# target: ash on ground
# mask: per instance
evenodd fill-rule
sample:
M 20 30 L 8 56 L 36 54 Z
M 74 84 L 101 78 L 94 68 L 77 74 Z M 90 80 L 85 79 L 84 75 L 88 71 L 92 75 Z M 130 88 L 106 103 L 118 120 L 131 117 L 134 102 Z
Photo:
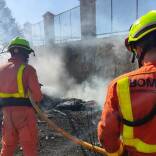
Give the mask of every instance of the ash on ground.
M 70 98 L 72 99 L 67 99 L 53 98 L 46 95 L 44 95 L 44 99 L 41 107 L 42 111 L 46 113 L 48 116 L 48 118 L 55 122 L 57 125 L 74 136 L 75 136 L 92 144 L 97 145 L 99 146 L 97 138 L 97 125 L 101 114 L 101 110 L 98 107 L 97 103 L 94 101 L 87 101 L 87 102 L 80 99 Z M 73 143 L 65 138 L 60 134 L 55 131 L 50 130 L 45 122 L 39 119 L 38 118 L 39 136 L 39 156 L 99 156 L 99 154 L 89 151 Z M 16 154 L 18 156 L 22 156 L 22 150 L 20 151 L 18 150 Z

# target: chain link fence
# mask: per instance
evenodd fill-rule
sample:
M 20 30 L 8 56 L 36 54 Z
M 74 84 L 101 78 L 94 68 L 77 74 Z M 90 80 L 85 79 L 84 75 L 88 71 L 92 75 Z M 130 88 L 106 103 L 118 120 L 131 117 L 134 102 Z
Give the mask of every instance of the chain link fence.
M 74 8 L 64 12 L 55 16 L 54 22 L 55 34 L 55 41 L 56 43 L 65 42 L 73 40 L 80 40 L 81 38 L 81 32 L 80 15 L 80 6 Z
M 55 39 L 55 43 L 59 43 L 71 41 L 76 40 L 80 40 L 81 38 L 81 34 L 80 15 L 80 6 L 78 6 L 55 16 L 54 19 L 54 29 Z M 43 21 L 41 21 L 39 22 L 34 24 L 30 24 L 26 23 L 24 30 L 24 36 L 35 46 L 45 45 L 44 25 Z
M 45 45 L 45 40 L 44 29 L 44 25 L 43 21 L 36 23 L 32 25 L 32 44 L 35 45 L 40 46 L 41 45 Z
M 43 21 L 41 21 L 34 24 L 28 23 L 26 23 L 24 24 L 23 33 L 26 39 L 28 39 L 30 41 L 31 45 L 36 46 L 40 46 L 45 45 L 45 40 L 44 29 L 44 25 Z
M 96 0 L 96 30 L 97 36 L 105 35 L 115 33 L 121 33 L 128 32 L 129 28 L 134 21 L 139 17 L 151 10 L 155 10 L 156 8 L 156 1 L 150 0 L 130 0 L 132 1 L 126 0 L 117 0 L 119 1 L 113 0 Z
M 131 24 L 139 17 L 144 14 L 150 10 L 152 10 L 156 9 L 156 1 L 150 0 L 130 0 L 132 1 L 126 0 L 96 0 L 96 33 L 97 37 L 103 37 L 107 35 L 116 34 L 127 33 Z M 76 6 L 78 7 L 73 8 L 55 16 L 54 19 L 54 33 L 55 43 L 70 42 L 68 41 L 79 40 L 81 39 L 81 29 L 80 10 L 80 6 Z M 31 24 L 31 31 L 29 30 L 24 30 L 24 33 L 26 37 L 30 40 L 33 45 L 37 46 L 41 45 L 45 45 L 44 26 L 43 21 L 33 24 Z

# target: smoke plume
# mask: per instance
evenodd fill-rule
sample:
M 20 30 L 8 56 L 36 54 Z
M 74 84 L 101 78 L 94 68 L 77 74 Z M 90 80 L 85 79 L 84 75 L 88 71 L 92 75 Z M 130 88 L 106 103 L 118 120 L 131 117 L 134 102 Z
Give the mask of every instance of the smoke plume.
M 84 81 L 80 84 L 78 84 L 72 76 L 68 74 L 68 69 L 65 68 L 64 55 L 64 51 L 56 49 L 51 49 L 53 50 L 42 51 L 38 50 L 36 51 L 37 55 L 36 57 L 31 57 L 31 63 L 37 70 L 38 75 L 39 77 L 40 83 L 43 83 L 42 91 L 46 94 L 47 94 L 54 97 L 71 98 L 77 98 L 82 99 L 87 101 L 94 100 L 98 102 L 96 103 L 103 104 L 106 92 L 105 91 L 109 80 L 107 79 L 103 79 L 97 76 L 92 76 L 88 79 Z
M 67 51 L 69 55 L 74 56 L 69 58 L 69 63 L 72 63 L 67 66 L 65 56 L 66 58 L 65 52 L 65 48 L 57 48 L 52 48 L 48 50 L 43 49 L 43 52 L 41 49 L 36 51 L 37 55 L 36 58 L 32 58 L 31 62 L 36 68 L 38 72 L 40 82 L 44 84 L 44 87 L 42 88 L 43 92 L 49 95 L 56 97 L 70 98 L 72 97 L 81 99 L 89 101 L 90 100 L 95 100 L 98 104 L 102 106 L 104 102 L 107 90 L 107 86 L 110 81 L 115 77 L 121 74 L 121 73 L 129 71 L 131 67 L 130 63 L 128 63 L 129 55 L 127 57 L 127 52 L 123 45 L 123 38 L 115 38 L 99 39 L 93 41 L 93 42 L 89 41 L 83 44 L 86 44 L 81 47 L 81 49 L 79 44 L 74 43 L 74 47 L 70 46 Z M 86 74 L 87 70 L 83 71 L 83 68 L 80 66 L 84 63 L 89 65 L 93 68 L 87 68 L 90 70 L 94 69 L 89 75 L 87 78 L 80 83 L 78 83 L 74 76 L 69 73 L 70 67 L 76 73 L 79 78 L 81 74 Z M 88 49 L 93 49 L 96 50 L 92 52 Z M 71 49 L 75 52 L 71 52 L 70 50 Z M 85 46 L 88 48 L 86 50 Z M 78 56 L 83 55 L 80 57 Z

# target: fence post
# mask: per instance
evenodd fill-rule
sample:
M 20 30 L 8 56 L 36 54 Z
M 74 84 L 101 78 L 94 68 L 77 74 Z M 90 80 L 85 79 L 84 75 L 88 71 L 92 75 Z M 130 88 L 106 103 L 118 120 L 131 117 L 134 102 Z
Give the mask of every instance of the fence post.
M 136 20 L 139 16 L 138 9 L 138 4 L 139 6 L 138 2 L 139 4 L 138 0 L 136 0 Z
M 87 39 L 94 38 L 96 35 L 96 0 L 80 0 L 80 10 L 81 26 L 81 39 Z
M 44 23 L 44 27 L 45 39 L 45 44 L 47 45 L 54 44 L 55 40 L 54 27 L 54 14 L 53 14 L 50 12 L 46 12 L 43 16 Z

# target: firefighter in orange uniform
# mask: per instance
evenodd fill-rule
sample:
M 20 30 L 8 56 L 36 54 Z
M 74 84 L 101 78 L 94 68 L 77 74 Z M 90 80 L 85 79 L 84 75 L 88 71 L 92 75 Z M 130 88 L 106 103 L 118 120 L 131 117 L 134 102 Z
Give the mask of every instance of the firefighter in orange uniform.
M 17 37 L 12 40 L 7 50 L 11 53 L 11 57 L 7 63 L 0 66 L 0 106 L 2 109 L 3 114 L 2 133 L 2 147 L 0 156 L 13 156 L 18 144 L 23 148 L 24 156 L 37 156 L 38 135 L 37 124 L 34 110 L 29 99 L 29 95 L 36 103 L 40 103 L 42 99 L 42 95 L 36 72 L 34 68 L 28 64 L 29 54 L 34 51 L 30 47 L 28 41 L 23 38 Z
M 109 86 L 105 104 L 102 112 L 101 119 L 98 125 L 98 137 L 99 141 L 103 147 L 107 150 L 107 152 L 115 156 L 122 155 L 122 150 L 126 151 L 126 155 L 131 156 L 156 156 L 156 91 L 156 10 L 153 10 L 144 15 L 134 22 L 130 28 L 128 37 L 125 41 L 127 49 L 133 53 L 134 57 L 138 59 L 139 68 L 129 73 L 120 76 L 112 81 Z

